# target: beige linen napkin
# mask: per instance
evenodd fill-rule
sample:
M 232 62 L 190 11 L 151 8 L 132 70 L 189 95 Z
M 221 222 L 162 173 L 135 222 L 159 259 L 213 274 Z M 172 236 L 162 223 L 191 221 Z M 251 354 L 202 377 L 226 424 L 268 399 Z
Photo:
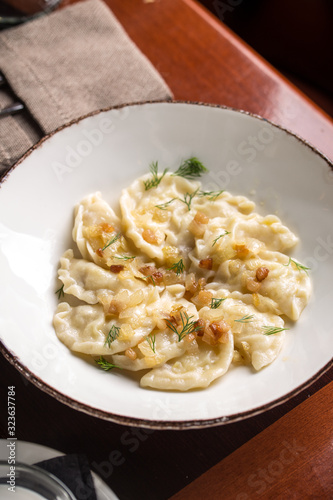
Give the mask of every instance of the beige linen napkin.
M 21 26 L 0 32 L 0 69 L 15 95 L 11 95 L 5 88 L 0 87 L 0 109 L 19 98 L 24 104 L 27 112 L 12 117 L 0 118 L 0 172 L 9 167 L 30 147 L 45 134 L 72 120 L 92 111 L 119 104 L 149 100 L 172 99 L 172 93 L 157 71 L 131 40 L 109 9 L 101 0 L 89 0 L 68 7 Z

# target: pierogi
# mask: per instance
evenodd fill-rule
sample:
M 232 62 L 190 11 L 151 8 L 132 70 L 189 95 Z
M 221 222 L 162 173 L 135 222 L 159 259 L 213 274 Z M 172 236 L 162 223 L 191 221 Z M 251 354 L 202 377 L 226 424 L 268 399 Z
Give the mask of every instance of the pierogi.
M 275 215 L 262 216 L 255 212 L 255 203 L 243 196 L 235 196 L 225 191 L 205 192 L 194 174 L 189 176 L 165 171 L 159 174 L 155 163 L 150 173 L 136 180 L 121 193 L 119 217 L 98 192 L 87 196 L 76 206 L 73 235 L 76 248 L 68 249 L 61 258 L 58 275 L 62 285 L 59 291 L 65 298 L 59 302 L 53 323 L 57 336 L 71 351 L 91 355 L 99 366 L 107 371 L 112 368 L 141 372 L 141 387 L 148 388 L 184 391 L 206 387 L 229 370 L 230 366 L 242 364 L 259 371 L 274 361 L 279 354 L 291 322 L 298 320 L 310 297 L 311 283 L 306 267 L 285 253 L 297 245 L 298 239 Z M 79 258 L 73 256 L 78 250 Z

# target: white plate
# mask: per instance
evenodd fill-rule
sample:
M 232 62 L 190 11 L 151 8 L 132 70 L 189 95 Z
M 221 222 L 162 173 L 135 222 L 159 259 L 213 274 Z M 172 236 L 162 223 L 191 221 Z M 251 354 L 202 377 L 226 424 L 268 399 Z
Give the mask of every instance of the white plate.
M 17 440 L 15 447 L 15 457 L 16 461 L 29 465 L 33 465 L 39 462 L 52 459 L 64 455 L 62 452 L 34 443 Z M 96 492 L 97 500 L 119 500 L 112 490 L 102 481 L 98 475 L 91 471 Z M 0 460 L 8 461 L 8 440 L 2 439 L 0 442 Z
M 3 353 L 22 373 L 39 387 L 68 405 L 96 416 L 124 424 L 169 428 L 203 427 L 238 420 L 270 408 L 295 394 L 326 370 L 331 362 L 332 345 L 333 261 L 333 166 L 320 154 L 294 136 L 262 119 L 241 112 L 214 106 L 183 103 L 146 103 L 107 111 L 90 116 L 55 133 L 24 158 L 3 181 L 0 191 L 0 263 L 1 269 L 0 322 Z M 236 367 L 205 390 L 186 393 L 152 391 L 140 388 L 135 379 L 116 372 L 104 372 L 72 353 L 57 340 L 52 325 L 52 318 L 57 302 L 55 291 L 57 286 L 56 273 L 60 255 L 70 246 L 74 205 L 85 195 L 98 190 L 115 208 L 121 189 L 146 172 L 151 161 L 158 160 L 160 167 L 176 168 L 181 160 L 196 155 L 211 171 L 203 180 L 206 190 L 226 189 L 234 193 L 246 195 L 258 202 L 260 213 L 277 213 L 285 223 L 299 235 L 301 242 L 293 256 L 312 269 L 314 293 L 299 322 L 289 331 L 283 351 L 275 362 L 256 374 L 246 367 Z

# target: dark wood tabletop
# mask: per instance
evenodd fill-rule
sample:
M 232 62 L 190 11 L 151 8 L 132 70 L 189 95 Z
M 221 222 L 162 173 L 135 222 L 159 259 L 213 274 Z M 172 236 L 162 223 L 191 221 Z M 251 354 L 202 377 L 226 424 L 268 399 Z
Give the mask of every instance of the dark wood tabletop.
M 206 496 L 211 500 L 220 500 L 223 491 L 223 498 L 241 500 L 274 498 L 331 499 L 333 490 L 332 459 L 332 433 L 333 407 L 327 401 L 332 401 L 333 391 L 333 381 L 313 396 L 302 403 L 241 447 L 175 495 L 171 500 L 200 500 Z
M 131 428 L 98 419 L 67 407 L 40 390 L 25 379 L 10 363 L 0 356 L 1 383 L 0 388 L 1 411 L 0 416 L 0 437 L 7 438 L 7 387 L 14 385 L 16 389 L 16 434 L 18 439 L 41 444 L 69 453 L 85 453 L 92 467 L 122 500 L 167 500 L 224 459 L 229 460 L 228 464 L 213 469 L 200 483 L 201 493 L 208 498 L 223 498 L 223 493 L 213 496 L 214 476 L 221 478 L 225 472 L 237 474 L 237 449 L 244 445 L 248 446 L 245 453 L 254 453 L 258 445 L 265 447 L 275 437 L 273 424 L 285 415 L 294 422 L 286 439 L 291 445 L 297 438 L 299 428 L 297 421 L 305 416 L 297 407 L 306 401 L 309 419 L 317 417 L 318 397 L 323 407 L 331 404 L 332 392 L 328 390 L 323 402 L 317 392 L 333 380 L 333 367 L 310 386 L 284 404 L 262 414 L 239 422 L 207 429 L 179 431 L 157 431 Z M 333 124 L 330 118 L 239 39 L 216 18 L 193 0 L 106 0 L 108 4 L 133 40 L 152 62 L 173 91 L 175 99 L 215 103 L 249 111 L 262 116 L 294 132 L 307 140 L 329 157 L 333 159 Z M 288 490 L 278 490 L 280 496 L 274 496 L 272 488 L 267 498 L 311 498 L 311 490 L 306 497 L 303 490 L 291 487 L 289 482 Z M 228 498 L 243 500 L 257 497 L 250 488 L 239 491 L 235 488 L 228 490 Z M 296 486 L 308 472 L 308 468 L 295 466 L 293 471 Z M 321 460 L 319 471 L 323 482 L 332 476 Z M 263 431 L 262 437 L 252 445 L 252 439 Z M 322 425 L 329 425 L 328 414 Z M 195 498 L 189 494 L 178 498 Z M 322 439 L 328 439 L 327 432 Z

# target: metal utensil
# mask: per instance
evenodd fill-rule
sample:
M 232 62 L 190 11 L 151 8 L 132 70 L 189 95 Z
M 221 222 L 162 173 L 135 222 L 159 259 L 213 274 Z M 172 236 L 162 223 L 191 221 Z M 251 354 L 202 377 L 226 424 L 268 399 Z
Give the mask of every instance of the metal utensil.
M 11 104 L 2 109 L 0 109 L 0 118 L 6 116 L 15 114 L 23 110 L 24 109 L 24 105 L 22 103 L 18 102 Z
M 12 115 L 21 111 L 24 109 L 24 105 L 20 102 L 14 102 L 2 109 L 0 109 L 0 117 L 4 117 L 10 115 Z M 6 81 L 4 77 L 0 74 L 0 86 L 6 84 Z
M 16 9 L 8 8 L 7 4 L 5 12 L 1 4 L 0 17 L 0 30 L 10 28 L 10 27 L 24 23 L 50 13 L 58 7 L 62 0 L 37 0 L 33 1 L 31 0 L 27 3 L 30 5 L 25 5 L 24 6 L 25 2 L 19 2 L 23 8 L 23 10 L 27 10 L 27 12 L 20 12 Z M 29 13 L 29 7 L 36 7 L 38 11 L 34 13 Z M 8 2 L 9 4 L 12 2 Z M 13 2 L 17 4 L 17 2 Z

